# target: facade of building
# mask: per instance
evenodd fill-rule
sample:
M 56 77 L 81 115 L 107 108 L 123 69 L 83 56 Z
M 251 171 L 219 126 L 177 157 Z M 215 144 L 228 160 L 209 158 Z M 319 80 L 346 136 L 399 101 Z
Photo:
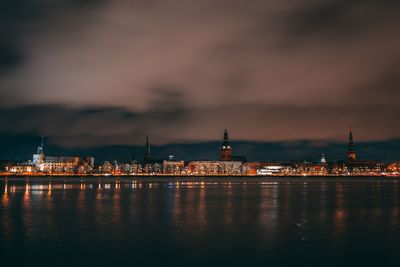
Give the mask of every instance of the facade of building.
M 365 160 L 363 161 L 358 161 L 353 164 L 348 164 L 349 166 L 350 171 L 352 175 L 366 175 L 370 176 L 381 175 L 385 172 L 386 168 L 386 164 L 384 162 L 376 160 Z
M 389 164 L 388 165 L 386 171 L 388 175 L 392 176 L 396 176 L 400 175 L 400 162 L 393 162 Z
M 183 160 L 179 161 L 171 160 L 164 160 L 163 163 L 163 174 L 174 174 L 178 175 L 183 173 L 184 171 L 185 164 Z
M 292 166 L 292 164 L 285 162 L 262 162 L 257 170 L 257 175 L 290 175 L 294 174 L 294 170 Z
M 32 164 L 36 169 L 37 171 L 47 173 L 61 173 L 68 172 L 68 173 L 81 171 L 83 173 L 87 173 L 93 170 L 94 166 L 94 158 L 92 157 L 81 158 L 76 156 L 71 157 L 61 156 L 45 156 L 44 151 L 43 136 L 41 144 L 37 149 L 37 152 L 33 156 Z
M 78 157 L 68 157 L 60 156 L 62 157 L 54 156 L 45 156 L 43 163 L 39 164 L 40 167 L 40 171 L 45 172 L 73 172 L 79 165 L 80 158 Z
M 303 176 L 325 176 L 329 174 L 329 169 L 327 165 L 328 164 L 320 163 L 303 163 L 296 165 L 296 166 L 294 174 L 296 175 Z
M 36 170 L 35 166 L 27 164 L 18 164 L 14 165 L 10 165 L 5 167 L 6 172 L 17 174 L 20 173 L 20 174 L 25 173 L 34 173 Z
M 242 172 L 242 167 L 243 163 L 240 161 L 192 161 L 188 163 L 188 174 L 195 175 L 240 175 Z

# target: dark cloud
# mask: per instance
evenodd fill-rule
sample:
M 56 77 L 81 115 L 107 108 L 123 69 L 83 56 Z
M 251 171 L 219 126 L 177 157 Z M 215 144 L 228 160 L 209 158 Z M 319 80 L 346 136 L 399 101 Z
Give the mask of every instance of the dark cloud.
M 34 36 L 39 35 L 43 32 L 49 30 L 49 25 L 58 20 L 60 15 L 65 16 L 69 16 L 72 20 L 79 9 L 86 9 L 99 6 L 105 2 L 105 0 L 46 0 L 24 1 L 4 0 L 0 2 L 0 73 L 9 71 L 22 64 L 24 60 L 28 60 L 29 56 L 26 52 L 30 44 L 25 42 Z
M 303 6 L 291 13 L 288 19 L 288 25 L 291 31 L 290 34 L 302 38 L 306 38 L 315 35 L 321 35 L 329 38 L 330 41 L 342 37 L 350 38 L 355 35 L 358 37 L 362 34 L 366 34 L 371 31 L 371 27 L 381 26 L 382 20 L 386 21 L 390 21 L 394 19 L 398 22 L 398 12 L 400 8 L 399 2 L 394 0 L 329 0 L 325 1 L 307 1 Z
M 170 105 L 167 97 L 166 103 L 153 106 L 151 110 L 140 112 L 134 112 L 124 108 L 115 108 L 111 107 L 78 109 L 58 105 L 28 106 L 4 109 L 0 110 L 0 134 L 10 134 L 21 135 L 26 134 L 43 135 L 48 137 L 49 142 L 66 147 L 89 147 L 105 145 L 130 144 L 134 145 L 141 144 L 146 131 L 149 131 L 155 144 L 187 142 L 196 142 L 204 140 L 218 140 L 224 128 L 229 128 L 233 140 L 275 141 L 298 140 L 344 141 L 347 137 L 347 125 L 351 122 L 355 130 L 355 136 L 359 141 L 374 140 L 387 140 L 396 139 L 400 134 L 400 125 L 394 124 L 400 111 L 398 106 L 377 107 L 372 110 L 368 107 L 359 108 L 316 106 L 304 107 L 282 106 L 266 106 L 261 104 L 243 105 L 228 105 L 212 108 L 201 109 Z
M 0 97 L 2 101 L 0 133 L 15 135 L 27 134 L 49 136 L 49 143 L 65 147 L 112 145 L 138 145 L 147 128 L 157 144 L 206 141 L 215 140 L 224 128 L 230 128 L 235 140 L 272 141 L 290 141 L 307 139 L 339 141 L 345 139 L 347 123 L 352 122 L 357 130 L 357 137 L 362 141 L 398 139 L 400 135 L 399 127 L 393 124 L 399 109 L 395 101 L 398 97 L 399 75 L 396 64 L 400 61 L 398 1 L 356 0 L 321 1 L 311 0 L 254 1 L 250 4 L 241 0 L 167 1 L 73 1 L 61 0 L 15 1 L 8 0 L 0 2 Z

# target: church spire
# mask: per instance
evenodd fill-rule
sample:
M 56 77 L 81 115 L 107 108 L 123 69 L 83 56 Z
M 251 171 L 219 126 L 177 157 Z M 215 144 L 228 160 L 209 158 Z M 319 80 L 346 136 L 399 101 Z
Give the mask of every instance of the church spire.
M 348 147 L 348 151 L 347 156 L 348 154 L 348 160 L 356 160 L 356 153 L 354 149 L 354 145 L 353 136 L 352 127 L 350 123 L 349 128 L 349 132 Z
M 41 150 L 43 154 L 44 146 L 44 136 L 42 136 L 41 139 Z
M 144 162 L 147 162 L 151 161 L 151 147 L 149 141 L 149 135 L 147 131 L 146 136 L 146 149 L 144 157 Z
M 232 148 L 229 141 L 228 132 L 226 128 L 224 132 L 224 137 L 223 142 L 221 146 L 220 159 L 224 161 L 228 161 L 232 160 Z
M 39 147 L 37 149 L 37 154 L 43 154 L 44 148 L 44 138 L 42 135 L 41 139 L 41 143 Z
M 226 142 L 230 141 L 229 140 L 227 129 L 225 129 L 224 134 L 224 141 Z

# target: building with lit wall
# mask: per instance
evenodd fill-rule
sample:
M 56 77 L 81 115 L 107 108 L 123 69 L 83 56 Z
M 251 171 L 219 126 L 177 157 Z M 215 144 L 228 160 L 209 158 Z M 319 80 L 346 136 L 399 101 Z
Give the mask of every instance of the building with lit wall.
M 189 174 L 196 175 L 238 175 L 242 173 L 242 167 L 243 163 L 240 161 L 192 161 L 188 163 L 188 170 Z
M 163 163 L 163 174 L 182 174 L 182 173 L 184 170 L 185 164 L 183 160 L 179 161 L 171 160 L 164 160 Z
M 54 156 L 47 156 L 44 158 L 43 167 L 43 172 L 73 172 L 75 168 L 77 168 L 79 165 L 80 158 L 78 157 L 68 157 L 60 156 L 62 157 Z
M 297 175 L 306 176 L 325 176 L 329 174 L 329 169 L 327 164 L 319 163 L 302 163 L 304 164 L 299 164 L 297 165 L 293 174 Z
M 61 156 L 45 156 L 44 152 L 44 148 L 43 137 L 42 138 L 41 145 L 37 148 L 37 152 L 33 156 L 32 164 L 38 172 L 53 173 L 71 172 L 78 171 L 85 173 L 90 172 L 94 167 L 94 158 L 92 157 L 81 158 L 76 156 L 71 157 Z
M 400 173 L 400 162 L 393 162 L 389 164 L 388 163 L 387 169 L 388 170 L 386 170 L 388 174 L 397 175 L 399 175 Z
M 291 163 L 283 162 L 262 162 L 257 169 L 256 172 L 257 175 L 293 175 L 294 173 L 294 168 L 293 168 Z
M 36 171 L 36 170 L 35 166 L 31 165 L 23 164 L 16 164 L 14 165 L 10 165 L 5 167 L 6 172 L 18 174 L 16 173 L 32 173 Z

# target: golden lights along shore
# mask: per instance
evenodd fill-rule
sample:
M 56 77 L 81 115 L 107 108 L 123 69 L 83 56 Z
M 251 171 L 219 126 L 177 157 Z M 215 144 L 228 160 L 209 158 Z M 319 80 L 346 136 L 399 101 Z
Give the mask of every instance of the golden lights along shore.
M 349 126 L 348 149 L 346 159 L 341 161 L 328 162 L 322 154 L 319 162 L 292 161 L 288 162 L 277 162 L 247 161 L 242 157 L 232 155 L 233 150 L 229 139 L 228 132 L 225 128 L 222 143 L 220 147 L 220 160 L 196 160 L 190 161 L 176 160 L 173 155 L 161 160 L 152 158 L 150 141 L 147 134 L 144 155 L 141 161 L 134 160 L 122 163 L 106 161 L 96 165 L 93 157 L 85 157 L 45 156 L 43 138 L 41 143 L 31 160 L 22 163 L 6 164 L 0 174 L 4 176 L 28 176 L 37 177 L 52 176 L 57 177 L 74 176 L 83 177 L 120 176 L 135 176 L 150 177 L 154 176 L 167 177 L 175 176 L 190 177 L 219 176 L 223 177 L 264 176 L 300 177 L 315 176 L 368 176 L 391 177 L 400 177 L 400 162 L 385 163 L 378 160 L 358 160 L 354 145 L 352 128 Z

